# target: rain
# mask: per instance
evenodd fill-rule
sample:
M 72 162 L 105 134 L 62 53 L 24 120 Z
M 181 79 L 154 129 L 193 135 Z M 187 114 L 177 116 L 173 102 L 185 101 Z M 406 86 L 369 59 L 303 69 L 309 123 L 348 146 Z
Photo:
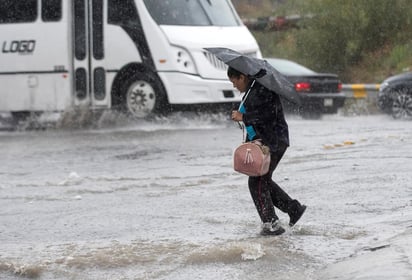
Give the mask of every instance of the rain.
M 241 96 L 226 79 L 212 84 L 218 73 L 225 73 L 225 66 L 205 53 L 205 48 L 233 46 L 242 42 L 219 33 L 213 24 L 231 29 L 241 18 L 252 31 L 257 22 L 244 19 L 245 6 L 250 8 L 250 1 L 218 1 L 218 15 L 214 9 L 215 1 L 189 1 L 183 6 L 173 1 L 161 1 L 161 8 L 152 1 L 103 1 L 103 6 L 91 1 L 22 1 L 20 6 L 0 0 L 0 216 L 0 279 L 150 279 L 167 280 L 204 279 L 283 279 L 287 280 L 412 279 L 412 189 L 410 178 L 412 162 L 412 124 L 408 109 L 409 91 L 402 91 L 406 104 L 401 113 L 389 114 L 379 89 L 384 76 L 371 80 L 352 80 L 353 84 L 367 82 L 366 86 L 355 86 L 348 82 L 356 55 L 346 52 L 342 64 L 328 65 L 328 57 L 312 65 L 308 56 L 317 57 L 319 50 L 307 50 L 305 63 L 317 70 L 335 71 L 344 82 L 342 89 L 346 97 L 345 104 L 334 113 L 319 113 L 309 118 L 300 114 L 298 109 L 286 110 L 286 120 L 289 127 L 290 145 L 272 178 L 292 196 L 307 205 L 307 211 L 295 226 L 290 227 L 288 214 L 275 209 L 285 233 L 278 236 L 260 236 L 261 222 L 249 192 L 247 176 L 233 171 L 233 151 L 244 140 L 244 133 L 229 116 Z M 78 45 L 59 45 L 63 50 L 43 49 L 48 39 L 28 32 L 30 24 L 42 25 L 50 33 L 59 24 L 73 36 L 68 42 Z M 256 48 L 252 35 L 264 42 L 261 31 L 247 32 L 244 53 L 249 49 L 256 58 L 264 48 Z M 193 41 L 203 27 L 205 46 L 175 35 L 180 23 Z M 295 1 L 256 1 L 257 7 L 270 3 L 271 11 L 294 6 Z M 74 11 L 96 21 L 77 21 L 72 25 L 68 15 Z M 149 22 L 157 27 L 160 20 L 161 32 L 142 35 Z M 166 55 L 154 48 L 152 41 L 171 46 Z M 362 52 L 368 49 L 357 40 L 346 44 Z M 264 35 L 280 36 L 278 26 L 263 30 Z M 179 6 L 179 16 L 165 17 L 175 5 Z M 127 64 L 129 51 L 142 65 Z M 311 15 L 301 21 L 312 20 L 318 26 L 322 25 L 321 19 Z M 222 97 L 205 93 L 212 88 L 222 90 Z M 233 6 L 240 15 L 220 19 L 219 14 L 231 15 Z M 128 42 L 129 38 L 140 44 L 114 44 L 113 39 Z M 386 43 L 387 30 L 383 30 L 380 38 Z M 290 24 L 293 34 L 302 30 Z M 200 29 L 183 26 L 189 22 Z M 58 33 L 56 39 L 71 37 Z M 176 77 L 172 67 L 184 76 Z M 110 30 L 114 37 L 105 37 Z M 270 56 L 266 48 L 262 55 Z

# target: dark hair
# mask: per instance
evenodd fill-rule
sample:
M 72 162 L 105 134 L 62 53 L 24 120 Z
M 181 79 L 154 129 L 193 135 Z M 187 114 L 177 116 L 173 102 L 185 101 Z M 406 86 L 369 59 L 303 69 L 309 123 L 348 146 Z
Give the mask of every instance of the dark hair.
M 244 74 L 237 70 L 229 66 L 227 72 L 227 76 L 230 78 L 238 78 L 242 75 L 244 75 Z

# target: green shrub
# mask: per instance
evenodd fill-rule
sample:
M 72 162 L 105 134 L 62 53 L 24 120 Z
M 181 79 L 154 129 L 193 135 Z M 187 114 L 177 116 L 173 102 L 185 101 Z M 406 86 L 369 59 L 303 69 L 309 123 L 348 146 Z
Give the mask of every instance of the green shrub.
M 374 51 L 393 39 L 402 31 L 409 27 L 409 14 L 411 3 L 407 0 L 381 0 L 377 1 L 367 0 L 347 0 L 343 1 L 329 0 L 306 0 L 301 7 L 301 11 L 312 15 L 312 18 L 306 21 L 303 28 L 296 34 L 296 50 L 305 62 L 313 68 L 319 71 L 329 71 L 344 75 L 345 71 L 351 66 L 360 62 L 364 56 L 365 53 Z

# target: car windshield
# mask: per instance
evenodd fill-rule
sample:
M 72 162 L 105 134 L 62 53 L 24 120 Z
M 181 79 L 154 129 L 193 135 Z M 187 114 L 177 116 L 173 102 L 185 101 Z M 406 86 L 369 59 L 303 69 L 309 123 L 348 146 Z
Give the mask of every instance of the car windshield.
M 230 4 L 225 0 L 143 0 L 152 18 L 160 25 L 174 25 L 197 26 L 239 26 L 240 23 Z
M 272 66 L 280 72 L 285 75 L 309 75 L 316 74 L 316 72 L 301 65 L 292 61 L 287 60 L 283 59 L 272 59 L 268 58 L 270 59 L 266 59 Z

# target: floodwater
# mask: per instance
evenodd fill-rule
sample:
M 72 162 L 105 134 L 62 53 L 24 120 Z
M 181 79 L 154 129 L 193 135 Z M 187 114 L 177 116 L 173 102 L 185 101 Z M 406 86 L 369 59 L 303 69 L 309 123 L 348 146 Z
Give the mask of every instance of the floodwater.
M 377 252 L 389 246 L 387 241 L 406 232 L 412 227 L 412 186 L 410 182 L 412 167 L 412 122 L 395 120 L 383 115 L 348 117 L 338 115 L 326 116 L 321 120 L 304 120 L 289 115 L 291 146 L 275 172 L 274 178 L 291 196 L 308 205 L 307 212 L 294 228 L 289 229 L 287 214 L 278 212 L 287 233 L 277 237 L 261 237 L 259 219 L 249 194 L 246 177 L 233 171 L 231 162 L 233 149 L 242 141 L 242 131 L 223 115 L 181 113 L 154 120 L 102 125 L 98 128 L 0 131 L 0 279 L 183 279 L 323 279 L 335 263 Z M 402 273 L 407 277 L 386 279 L 412 279 L 412 260 L 405 258 Z

